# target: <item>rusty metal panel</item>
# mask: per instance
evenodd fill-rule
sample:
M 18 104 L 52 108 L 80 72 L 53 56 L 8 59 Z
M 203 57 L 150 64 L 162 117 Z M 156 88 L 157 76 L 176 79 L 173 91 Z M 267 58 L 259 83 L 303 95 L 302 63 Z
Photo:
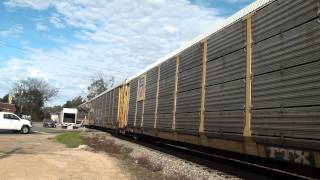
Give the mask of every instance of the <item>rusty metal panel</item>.
M 201 94 L 201 89 L 197 89 L 193 90 L 179 93 L 177 95 L 177 99 L 176 112 L 179 113 L 190 112 L 188 113 L 195 112 L 200 112 Z
M 182 72 L 179 72 L 178 85 L 178 92 L 186 91 L 199 88 L 201 87 L 202 71 L 201 66 L 197 66 L 191 69 L 186 70 Z
M 143 101 L 138 101 L 137 104 L 137 110 L 136 119 L 136 123 L 135 127 L 141 127 L 141 123 L 143 114 Z
M 175 82 L 175 75 L 171 76 L 171 77 L 166 79 L 160 80 L 159 87 L 159 99 L 163 96 L 167 96 L 173 94 L 174 90 Z
M 222 111 L 218 112 L 205 112 L 205 132 L 210 134 L 211 133 L 223 134 L 224 133 L 232 133 L 241 134 L 242 136 L 244 125 L 244 111 Z
M 277 0 L 265 7 L 257 11 L 253 17 L 253 39 L 255 43 L 259 42 L 263 40 L 286 31 L 310 20 L 317 17 L 317 13 L 318 9 L 317 6 L 318 0 Z
M 319 122 L 320 116 L 320 106 L 315 106 L 313 107 L 308 107 L 286 108 L 269 109 L 261 110 L 254 110 L 253 112 L 252 131 L 254 135 L 259 136 L 264 136 L 266 135 L 271 136 L 286 137 L 297 138 L 316 139 L 320 140 L 320 120 Z
M 207 70 L 206 85 L 214 85 L 226 82 L 245 78 L 246 58 L 246 54 L 243 48 L 230 54 L 226 55 L 223 56 L 215 60 L 207 62 Z
M 208 42 L 208 52 L 207 56 L 209 61 L 216 59 L 220 57 L 238 50 L 244 48 L 245 46 L 245 21 L 239 21 L 221 30 L 209 37 Z
M 253 79 L 252 100 L 254 109 L 271 108 L 289 107 L 306 106 L 311 106 L 320 105 L 320 61 L 316 61 L 316 62 L 277 71 L 271 73 L 265 74 L 259 76 L 255 76 Z
M 173 116 L 173 114 L 160 114 L 159 112 L 157 122 L 157 128 L 163 130 L 172 130 Z
M 129 104 L 128 117 L 128 121 L 127 125 L 130 127 L 132 127 L 134 126 L 135 116 L 136 105 L 137 97 L 137 86 L 138 82 L 136 77 L 135 79 L 133 79 L 130 83 L 130 91 Z
M 183 133 L 198 133 L 200 118 L 200 113 L 198 112 L 194 113 L 180 113 L 176 114 L 176 124 L 175 129 L 180 132 Z
M 320 23 L 318 23 L 316 19 L 303 25 L 282 34 L 261 42 L 253 46 L 253 71 L 254 75 L 257 75 L 273 71 L 279 70 L 298 65 L 314 61 L 319 60 L 320 54 Z
M 160 80 L 161 80 L 174 77 L 175 76 L 176 64 L 176 58 L 172 58 L 164 62 L 160 65 Z
M 238 110 L 242 110 L 244 109 L 245 101 L 245 84 L 244 80 L 240 79 L 242 80 L 238 80 L 224 83 L 207 87 L 206 90 L 206 100 L 205 105 L 206 111 L 223 111 Z
M 179 64 L 179 72 L 182 72 L 197 66 L 200 66 L 202 61 L 202 47 L 201 43 L 198 43 L 185 50 L 181 53 Z

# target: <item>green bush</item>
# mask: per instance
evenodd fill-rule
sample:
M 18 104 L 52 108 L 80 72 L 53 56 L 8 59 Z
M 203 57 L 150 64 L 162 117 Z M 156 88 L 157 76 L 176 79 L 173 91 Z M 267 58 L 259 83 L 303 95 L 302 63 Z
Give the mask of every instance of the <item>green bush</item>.
M 66 147 L 71 148 L 75 148 L 82 144 L 84 144 L 84 141 L 80 134 L 77 132 L 67 132 L 69 133 L 64 133 L 59 135 L 55 137 L 55 140 L 66 145 Z

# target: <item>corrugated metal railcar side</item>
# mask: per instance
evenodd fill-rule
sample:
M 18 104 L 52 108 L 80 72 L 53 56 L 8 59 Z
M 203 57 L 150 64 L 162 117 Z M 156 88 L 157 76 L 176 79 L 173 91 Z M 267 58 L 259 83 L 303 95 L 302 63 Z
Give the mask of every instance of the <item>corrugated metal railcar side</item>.
M 207 56 L 208 60 L 207 64 L 206 85 L 205 108 L 204 122 L 205 126 L 204 128 L 207 136 L 222 136 L 226 137 L 227 134 L 242 136 L 244 124 L 245 89 L 245 76 L 246 54 L 245 50 L 246 40 L 246 18 L 233 24 L 208 38 L 208 51 Z
M 312 139 L 320 139 L 320 79 L 320 29 L 317 11 L 319 5 L 319 1 L 313 0 L 307 1 L 300 0 L 296 1 L 285 1 L 275 2 L 255 14 L 253 26 L 254 31 L 253 62 L 253 90 L 252 94 L 253 102 L 253 116 L 252 123 L 254 135 L 261 139 L 263 136 L 278 137 L 282 137 Z
M 198 43 L 182 52 L 179 57 L 178 77 L 177 88 L 176 102 L 175 123 L 175 130 L 182 133 L 197 134 L 199 129 L 200 109 L 201 94 L 201 90 L 202 64 L 202 44 Z
M 137 94 L 137 90 L 138 82 L 137 78 L 136 78 L 131 81 L 130 80 L 129 102 L 128 119 L 127 126 L 133 128 L 136 116 L 136 110 Z
M 172 58 L 164 62 L 160 65 L 160 76 L 158 102 L 158 107 L 157 122 L 156 127 L 159 129 L 167 131 L 172 131 L 173 116 L 173 112 L 174 90 L 175 83 L 176 63 L 176 58 Z
M 158 75 L 159 68 L 160 67 L 157 67 L 153 68 L 146 73 L 147 74 L 146 79 L 146 90 L 144 106 L 143 123 L 143 128 L 154 128 L 155 119 L 157 96 Z
M 119 97 L 119 87 L 115 88 L 114 90 L 113 103 L 112 114 L 113 128 L 117 128 L 118 126 L 118 113 L 119 107 L 118 109 Z

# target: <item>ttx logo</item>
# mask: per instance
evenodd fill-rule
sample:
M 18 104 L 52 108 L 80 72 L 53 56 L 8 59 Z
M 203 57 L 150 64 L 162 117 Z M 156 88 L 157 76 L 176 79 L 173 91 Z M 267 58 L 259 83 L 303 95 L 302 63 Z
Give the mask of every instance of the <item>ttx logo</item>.
M 290 149 L 274 147 L 267 147 L 266 149 L 267 155 L 269 158 L 281 160 L 288 161 L 301 164 L 307 165 L 311 165 L 313 164 L 314 156 L 312 152 L 305 151 L 299 150 Z

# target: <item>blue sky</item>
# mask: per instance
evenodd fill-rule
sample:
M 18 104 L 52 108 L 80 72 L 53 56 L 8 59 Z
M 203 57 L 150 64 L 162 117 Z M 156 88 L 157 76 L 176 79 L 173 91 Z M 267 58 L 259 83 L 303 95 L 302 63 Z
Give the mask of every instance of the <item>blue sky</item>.
M 41 78 L 60 89 L 59 95 L 49 105 L 61 104 L 77 95 L 85 95 L 87 87 L 92 77 L 102 71 L 106 77 L 114 76 L 118 83 L 138 72 L 145 67 L 170 52 L 212 27 L 222 22 L 229 16 L 253 2 L 253 0 L 213 0 L 209 1 L 201 0 L 138 0 L 134 1 L 130 0 L 71 0 L 9 0 L 0 2 L 0 73 L 0 96 L 5 95 L 11 89 L 14 82 L 29 77 Z

